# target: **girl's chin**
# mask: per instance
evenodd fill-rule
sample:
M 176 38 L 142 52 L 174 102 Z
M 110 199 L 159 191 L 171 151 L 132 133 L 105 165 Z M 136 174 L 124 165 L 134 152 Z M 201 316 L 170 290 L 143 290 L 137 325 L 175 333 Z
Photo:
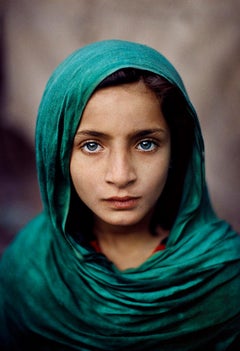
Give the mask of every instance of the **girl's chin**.
M 119 218 L 104 218 L 104 219 L 97 217 L 95 220 L 95 225 L 100 228 L 110 229 L 116 231 L 124 232 L 125 230 L 126 232 L 130 229 L 137 228 L 143 229 L 144 225 L 148 227 L 149 221 L 149 220 L 144 217 L 138 218 L 129 218 L 125 215 L 121 216 L 117 217 Z

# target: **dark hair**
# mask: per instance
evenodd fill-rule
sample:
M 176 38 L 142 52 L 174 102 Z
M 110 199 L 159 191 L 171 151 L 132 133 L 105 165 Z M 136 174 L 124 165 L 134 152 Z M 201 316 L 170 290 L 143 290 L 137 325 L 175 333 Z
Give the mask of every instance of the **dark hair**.
M 186 172 L 192 152 L 194 133 L 194 124 L 192 116 L 190 114 L 188 105 L 182 93 L 179 88 L 161 76 L 148 71 L 131 68 L 125 68 L 117 71 L 105 78 L 97 87 L 95 91 L 109 87 L 134 83 L 142 81 L 148 89 L 154 92 L 159 100 L 161 109 L 165 119 L 169 127 L 171 135 L 171 162 L 168 177 L 163 191 L 158 201 L 151 225 L 151 229 L 154 234 L 156 226 L 159 225 L 165 229 L 171 229 L 177 215 L 181 201 L 185 176 Z M 92 216 L 82 203 L 81 206 L 85 216 Z M 75 198 L 78 196 L 73 194 L 73 200 L 80 202 Z M 86 228 L 88 238 L 90 228 Z

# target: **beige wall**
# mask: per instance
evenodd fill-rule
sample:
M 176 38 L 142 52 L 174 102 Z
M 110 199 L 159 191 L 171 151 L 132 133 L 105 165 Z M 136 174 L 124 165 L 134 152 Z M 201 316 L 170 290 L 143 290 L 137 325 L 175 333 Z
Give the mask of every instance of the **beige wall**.
M 218 214 L 229 221 L 240 231 L 240 119 L 239 115 L 240 101 L 240 44 L 239 35 L 240 2 L 236 0 L 174 0 L 14 0 L 5 1 L 5 40 L 6 50 L 7 98 L 5 121 L 7 125 L 14 125 L 22 132 L 32 145 L 34 141 L 34 130 L 37 110 L 45 84 L 50 74 L 57 64 L 75 49 L 89 42 L 111 38 L 133 40 L 153 46 L 167 56 L 176 67 L 182 76 L 190 96 L 198 112 L 205 139 L 206 151 L 206 169 L 208 183 L 214 206 Z

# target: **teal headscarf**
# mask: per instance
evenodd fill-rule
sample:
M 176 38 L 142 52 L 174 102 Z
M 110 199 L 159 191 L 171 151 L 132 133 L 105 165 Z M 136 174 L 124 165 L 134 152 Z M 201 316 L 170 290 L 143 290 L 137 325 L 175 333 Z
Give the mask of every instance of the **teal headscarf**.
M 38 174 L 44 210 L 19 233 L 14 241 L 4 252 L 0 266 L 0 332 L 1 350 L 24 350 L 28 347 L 33 350 L 57 350 L 106 351 L 113 350 L 190 351 L 207 349 L 216 351 L 237 350 L 237 341 L 240 336 L 240 238 L 227 223 L 218 219 L 211 207 L 206 186 L 204 164 L 204 146 L 196 113 L 189 99 L 181 79 L 173 66 L 157 51 L 144 45 L 118 40 L 110 40 L 91 44 L 73 53 L 58 66 L 49 79 L 39 109 L 36 131 L 36 147 Z M 195 124 L 195 137 L 192 157 L 187 170 L 180 210 L 170 234 L 166 249 L 153 255 L 144 263 L 137 268 L 120 271 L 104 256 L 72 240 L 66 229 L 71 197 L 71 185 L 69 166 L 73 138 L 84 108 L 94 90 L 101 81 L 115 71 L 127 67 L 132 67 L 157 73 L 178 87 L 184 95 Z M 79 213 L 79 223 L 84 223 L 85 218 Z

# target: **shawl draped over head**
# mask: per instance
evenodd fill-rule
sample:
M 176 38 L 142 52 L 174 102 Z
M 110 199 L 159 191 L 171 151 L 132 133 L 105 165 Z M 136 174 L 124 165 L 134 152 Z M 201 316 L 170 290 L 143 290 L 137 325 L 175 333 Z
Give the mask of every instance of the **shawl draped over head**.
M 39 109 L 36 131 L 36 148 L 38 173 L 44 211 L 23 228 L 3 254 L 0 267 L 0 332 L 1 350 L 24 350 L 30 346 L 32 350 L 105 350 L 135 350 L 168 351 L 201 350 L 205 347 L 210 350 L 238 350 L 237 343 L 240 333 L 240 238 L 230 225 L 217 217 L 212 209 L 205 180 L 204 157 L 204 146 L 197 116 L 180 77 L 171 63 L 157 51 L 144 45 L 120 40 L 106 40 L 88 45 L 76 51 L 64 60 L 54 71 L 47 84 Z M 120 271 L 102 253 L 95 253 L 72 239 L 65 228 L 71 201 L 71 183 L 69 165 L 73 139 L 84 108 L 94 90 L 101 81 L 113 72 L 125 67 L 132 67 L 157 73 L 179 87 L 184 95 L 195 125 L 195 132 L 193 152 L 186 174 L 182 199 L 178 215 L 171 230 L 166 249 L 155 254 L 138 267 Z M 84 221 L 79 212 L 79 222 Z

